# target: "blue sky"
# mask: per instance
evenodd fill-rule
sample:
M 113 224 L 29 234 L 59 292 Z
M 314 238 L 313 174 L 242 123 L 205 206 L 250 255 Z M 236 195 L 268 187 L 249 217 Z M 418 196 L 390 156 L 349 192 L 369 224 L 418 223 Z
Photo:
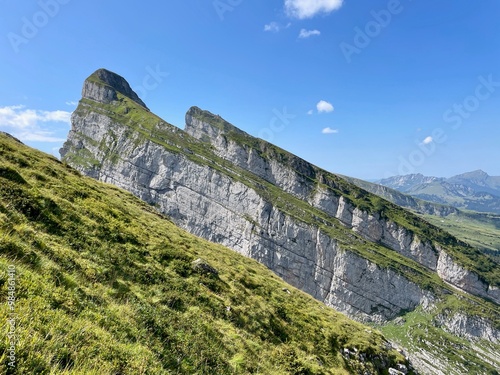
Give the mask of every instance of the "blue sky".
M 56 155 L 70 128 L 69 117 L 80 97 L 83 80 L 96 69 L 104 67 L 125 77 L 152 111 L 176 126 L 184 127 L 184 114 L 193 104 L 220 115 L 249 133 L 266 139 L 330 171 L 366 179 L 418 172 L 428 175 L 448 176 L 480 168 L 492 175 L 500 175 L 500 3 L 496 0 L 469 1 L 393 0 L 270 0 L 96 1 L 56 0 L 22 1 L 0 0 L 0 130 L 14 134 L 30 145 Z

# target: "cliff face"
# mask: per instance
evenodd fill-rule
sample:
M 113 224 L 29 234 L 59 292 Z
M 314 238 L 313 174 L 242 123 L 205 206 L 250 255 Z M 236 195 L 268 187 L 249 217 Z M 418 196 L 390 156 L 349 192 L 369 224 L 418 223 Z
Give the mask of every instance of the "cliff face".
M 500 303 L 500 294 L 494 280 L 460 261 L 454 249 L 460 245 L 440 232 L 437 239 L 425 234 L 436 230 L 393 205 L 379 200 L 339 178 L 275 146 L 252 137 L 218 117 L 194 107 L 186 114 L 186 132 L 180 130 L 145 110 L 145 105 L 117 78 L 108 78 L 101 82 L 93 77 L 84 84 L 83 97 L 72 118 L 72 128 L 61 153 L 63 160 L 85 174 L 128 190 L 170 217 L 178 225 L 196 235 L 229 247 L 264 264 L 285 280 L 327 304 L 361 321 L 385 322 L 420 306 L 429 311 L 437 306 L 440 299 L 459 290 Z M 481 324 L 456 323 L 450 325 L 454 333 L 498 341 L 498 332 L 489 318 L 481 318 Z M 468 321 L 462 315 L 448 311 L 459 322 Z M 483 301 L 489 309 L 497 309 L 496 305 Z M 111 83 L 115 79 L 121 82 L 115 90 Z M 403 224 L 410 221 L 414 223 L 409 228 Z
M 335 190 L 340 188 L 337 184 L 328 184 L 323 188 L 319 188 L 315 182 L 318 178 L 327 181 L 327 173 L 315 167 L 301 159 L 282 150 L 268 152 L 271 147 L 267 142 L 257 140 L 213 115 L 205 113 L 197 108 L 191 108 L 186 115 L 186 132 L 199 140 L 210 143 L 217 155 L 266 180 L 333 217 L 337 218 L 342 224 L 356 232 L 369 241 L 379 243 L 437 272 L 442 279 L 468 292 L 491 299 L 500 304 L 500 294 L 498 288 L 481 281 L 477 274 L 470 272 L 456 263 L 440 246 L 435 246 L 429 241 L 424 241 L 404 227 L 382 217 L 378 214 L 371 214 L 350 203 Z M 227 134 L 235 133 L 232 137 Z
M 317 226 L 302 222 L 274 206 L 252 188 L 222 173 L 192 161 L 185 154 L 166 152 L 162 146 L 150 141 L 138 144 L 137 139 L 128 135 L 125 129 L 105 116 L 96 114 L 82 118 L 76 113 L 73 118 L 73 132 L 62 153 L 64 158 L 68 158 L 68 146 L 80 151 L 84 147 L 101 165 L 97 168 L 80 168 L 83 172 L 97 179 L 125 188 L 142 199 L 155 205 L 178 225 L 196 235 L 229 247 L 264 264 L 288 282 L 330 305 L 361 320 L 383 321 L 395 317 L 403 311 L 411 310 L 424 301 L 428 294 L 417 285 L 393 271 L 384 269 L 352 252 L 347 251 L 333 238 L 324 233 Z M 93 144 L 87 139 L 100 140 L 106 144 L 115 144 L 114 148 L 120 151 L 120 160 L 111 161 L 97 143 Z M 344 219 L 355 217 L 341 198 L 336 200 L 335 213 Z

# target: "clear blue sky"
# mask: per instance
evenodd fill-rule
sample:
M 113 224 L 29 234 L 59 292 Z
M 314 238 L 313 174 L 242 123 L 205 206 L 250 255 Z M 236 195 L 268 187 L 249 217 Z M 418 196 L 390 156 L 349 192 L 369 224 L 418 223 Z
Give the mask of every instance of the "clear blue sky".
M 104 67 L 124 76 L 152 110 L 167 121 L 183 129 L 185 113 L 192 104 L 218 114 L 252 135 L 260 136 L 330 171 L 366 179 L 374 179 L 401 173 L 418 172 L 428 175 L 447 176 L 480 168 L 492 175 L 500 175 L 500 3 L 496 0 L 467 1 L 395 0 L 263 0 L 101 1 L 51 0 L 29 1 L 0 0 L 0 130 L 15 134 L 28 144 L 55 155 L 69 131 L 69 114 L 79 99 L 83 80 L 96 69 Z

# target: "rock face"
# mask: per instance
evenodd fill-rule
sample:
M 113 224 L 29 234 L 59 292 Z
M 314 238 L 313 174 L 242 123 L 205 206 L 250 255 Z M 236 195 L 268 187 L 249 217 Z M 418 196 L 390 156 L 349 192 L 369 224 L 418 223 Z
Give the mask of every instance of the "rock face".
M 285 156 L 280 159 L 274 154 L 270 159 L 268 149 L 269 145 L 265 142 L 256 142 L 256 147 L 249 148 L 241 141 L 242 137 L 252 140 L 252 137 L 220 119 L 207 114 L 205 121 L 199 119 L 201 110 L 195 107 L 189 110 L 186 116 L 186 132 L 202 141 L 208 142 L 213 146 L 217 155 L 262 178 L 278 186 L 285 191 L 307 202 L 311 205 L 338 219 L 347 227 L 358 233 L 368 241 L 380 243 L 408 258 L 412 259 L 438 273 L 442 279 L 470 293 L 489 298 L 500 304 L 499 289 L 481 281 L 477 275 L 456 264 L 444 250 L 420 239 L 405 228 L 376 214 L 370 214 L 349 203 L 345 198 L 334 191 L 338 187 L 330 183 L 330 189 L 319 189 L 312 181 L 322 177 L 322 171 L 301 159 L 282 150 Z M 233 131 L 238 135 L 235 139 L 227 138 L 226 133 Z
M 182 131 L 145 111 L 141 122 L 132 124 L 126 113 L 146 107 L 123 79 L 101 69 L 85 81 L 82 101 L 72 117 L 72 129 L 61 151 L 62 159 L 87 175 L 123 188 L 158 208 L 178 225 L 196 235 L 229 247 L 264 264 L 286 281 L 327 304 L 361 321 L 385 322 L 420 306 L 427 310 L 433 306 L 441 290 L 449 289 L 448 283 L 464 291 L 500 303 L 499 289 L 460 264 L 448 251 L 448 246 L 409 229 L 387 216 L 384 211 L 397 209 L 385 201 L 378 211 L 355 202 L 372 202 L 369 194 L 277 147 L 252 137 L 216 116 L 193 106 L 186 115 L 186 130 Z M 471 319 L 458 317 L 456 324 L 450 324 L 455 333 L 489 339 L 499 334 L 486 319 L 479 330 L 477 320 L 471 325 L 462 322 Z M 111 112 L 109 105 L 117 107 Z M 417 226 L 426 226 L 418 221 Z
M 144 103 L 131 88 L 127 81 L 122 77 L 105 69 L 99 69 L 90 77 L 85 81 L 82 93 L 82 97 L 103 103 L 111 103 L 117 99 L 117 93 L 120 93 L 131 99 L 146 109 L 148 108 Z
M 122 128 L 104 116 L 96 115 L 82 120 L 76 114 L 73 118 L 73 124 L 82 124 L 83 127 L 74 126 L 72 139 L 65 146 L 80 148 L 82 143 L 103 164 L 97 169 L 86 169 L 82 171 L 93 177 L 126 189 L 147 202 L 154 204 L 180 226 L 194 234 L 229 247 L 246 256 L 251 257 L 263 263 L 288 282 L 330 305 L 361 320 L 382 321 L 393 318 L 403 311 L 411 310 L 426 300 L 427 294 L 419 286 L 390 270 L 383 269 L 361 257 L 340 247 L 335 239 L 328 236 L 318 228 L 291 217 L 274 207 L 255 191 L 244 184 L 204 166 L 193 162 L 181 153 L 167 153 L 163 147 L 152 142 L 137 145 L 135 139 L 127 137 Z M 115 163 L 108 161 L 104 152 L 84 141 L 85 138 L 115 140 L 123 158 Z M 353 216 L 342 208 L 342 201 L 339 216 Z M 68 152 L 62 150 L 63 158 Z M 113 128 L 112 137 L 108 131 Z
M 441 253 L 437 267 L 437 273 L 442 279 L 456 286 L 461 289 L 482 297 L 490 298 L 499 304 L 500 298 L 500 290 L 497 286 L 488 285 L 480 280 L 477 274 L 470 272 L 463 267 L 453 262 L 449 255 L 442 251 Z

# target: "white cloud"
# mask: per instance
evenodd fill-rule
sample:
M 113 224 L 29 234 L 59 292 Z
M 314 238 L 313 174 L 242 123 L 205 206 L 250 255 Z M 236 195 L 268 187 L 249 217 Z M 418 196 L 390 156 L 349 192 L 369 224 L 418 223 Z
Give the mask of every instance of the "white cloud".
M 429 143 L 433 142 L 433 138 L 430 136 L 426 137 L 422 142 L 424 144 L 431 144 Z
M 272 22 L 270 23 L 265 25 L 264 27 L 264 31 L 271 32 L 276 32 L 280 31 L 280 25 L 276 22 Z
M 76 106 L 78 103 L 79 102 L 73 101 L 67 101 L 65 104 L 69 106 Z
M 311 30 L 301 29 L 299 34 L 299 38 L 308 38 L 312 36 L 318 36 L 322 33 L 318 30 Z
M 291 17 L 295 17 L 301 19 L 311 18 L 317 15 L 322 13 L 326 14 L 330 13 L 335 10 L 339 9 L 343 5 L 343 0 L 285 0 L 285 10 L 287 14 Z
M 313 110 L 309 110 L 307 113 L 309 115 L 311 115 L 315 112 Z
M 334 108 L 332 104 L 326 101 L 322 100 L 321 101 L 317 103 L 317 109 L 319 113 L 325 112 L 323 113 L 333 112 L 334 110 Z
M 337 129 L 333 129 L 329 127 L 327 127 L 322 130 L 323 135 L 324 134 L 335 134 L 339 133 L 339 130 Z
M 27 109 L 23 106 L 12 106 L 0 107 L 0 129 L 12 134 L 16 137 L 23 141 L 56 142 L 64 141 L 64 139 L 54 136 L 55 132 L 53 123 L 61 123 L 70 124 L 71 112 L 58 110 L 54 111 L 46 111 Z M 65 126 L 65 131 L 68 131 Z
M 30 132 L 27 131 L 14 135 L 22 141 L 27 142 L 25 141 L 44 142 L 51 143 L 64 142 L 65 140 L 64 138 L 60 138 L 53 136 L 55 134 L 52 132 L 46 131 Z

